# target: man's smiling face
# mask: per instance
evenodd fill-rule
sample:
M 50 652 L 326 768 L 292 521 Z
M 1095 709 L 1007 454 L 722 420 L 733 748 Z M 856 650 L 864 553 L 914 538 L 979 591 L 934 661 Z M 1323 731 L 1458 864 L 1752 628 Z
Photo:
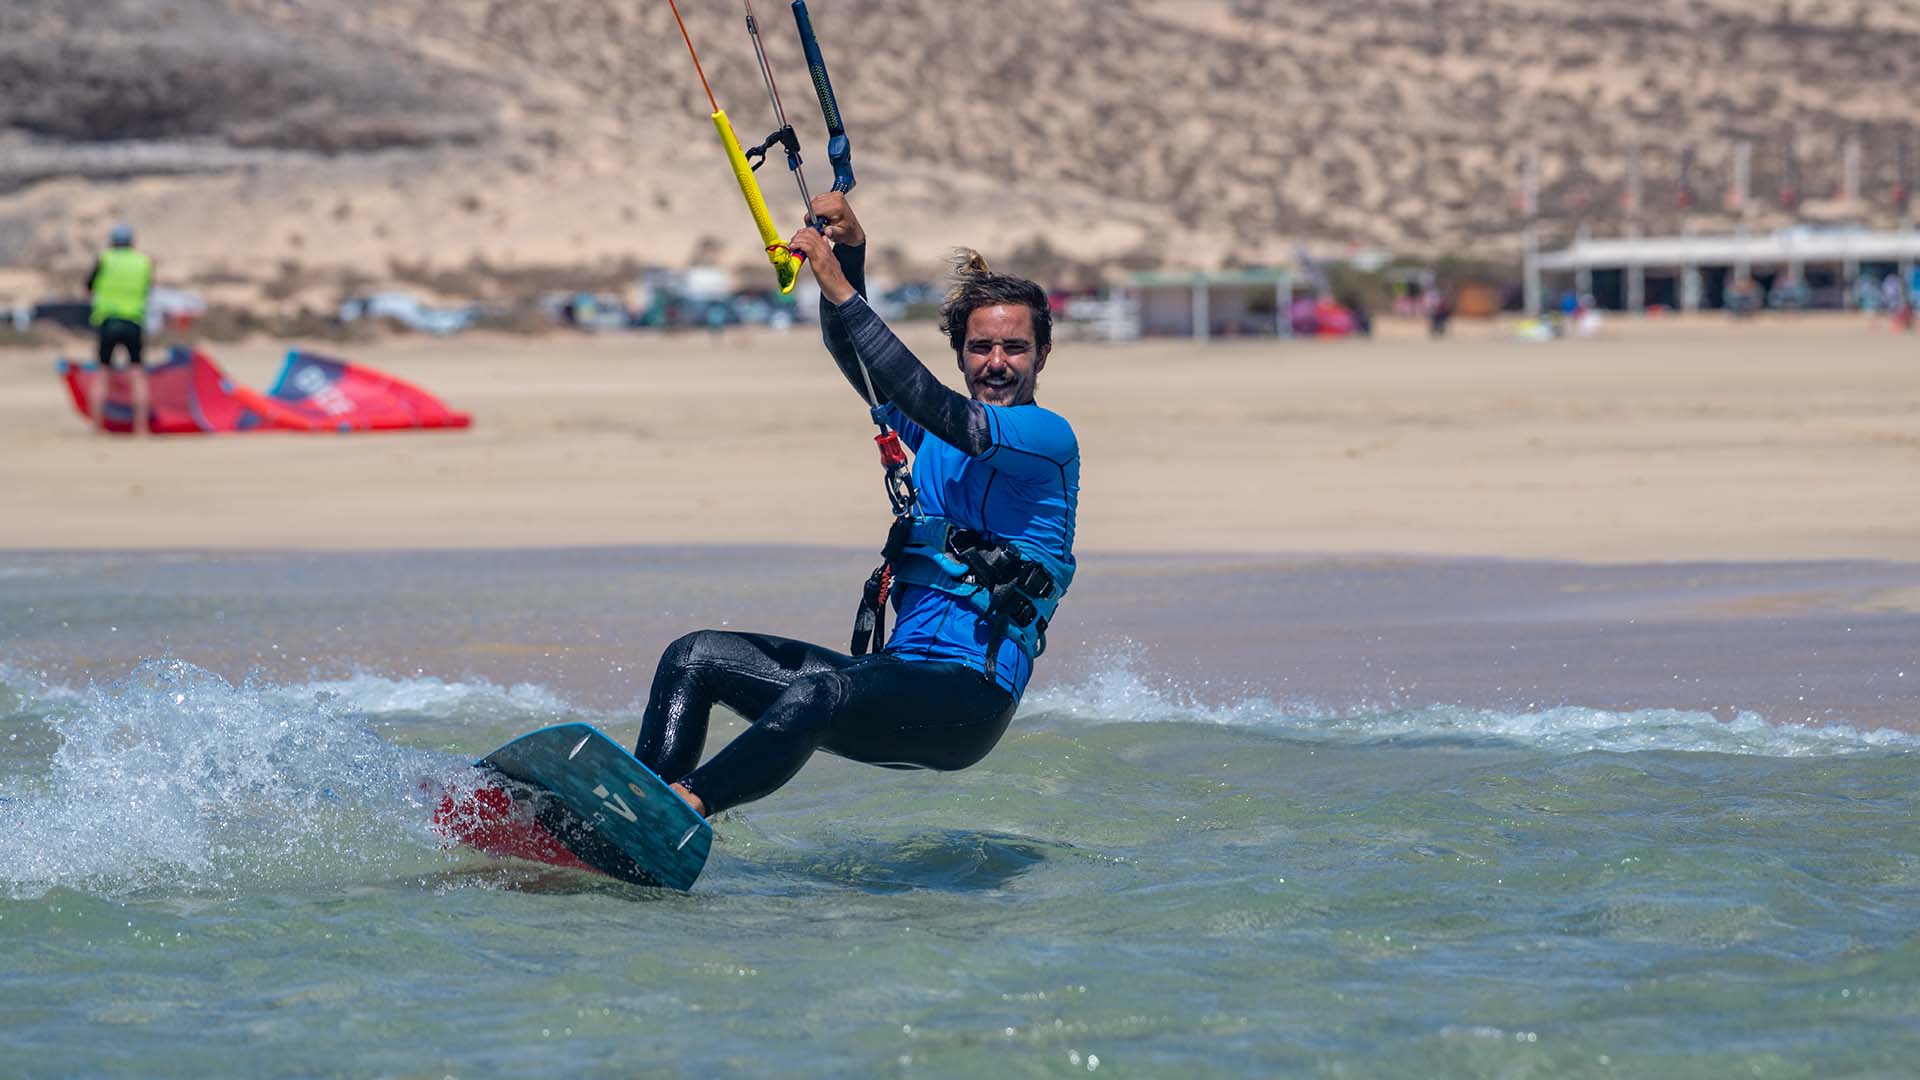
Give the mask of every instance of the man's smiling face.
M 1034 401 L 1038 373 L 1045 367 L 1046 353 L 1035 346 L 1032 313 L 1023 305 L 997 305 L 973 311 L 968 320 L 965 342 L 958 361 L 971 398 L 992 405 L 1020 405 Z

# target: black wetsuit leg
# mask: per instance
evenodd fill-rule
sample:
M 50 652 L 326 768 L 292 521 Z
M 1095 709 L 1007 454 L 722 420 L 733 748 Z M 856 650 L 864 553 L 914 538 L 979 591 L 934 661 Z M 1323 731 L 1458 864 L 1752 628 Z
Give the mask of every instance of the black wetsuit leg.
M 971 668 L 955 663 L 906 661 L 884 653 L 857 658 L 803 642 L 768 635 L 707 630 L 687 635 L 670 645 L 658 666 L 635 755 L 664 778 L 679 780 L 703 799 L 710 814 L 766 796 L 793 777 L 816 748 L 863 763 L 894 767 L 951 770 L 966 768 L 986 756 L 1005 731 L 1018 703 L 1010 693 Z M 712 705 L 721 704 L 753 721 L 751 727 L 697 770 Z

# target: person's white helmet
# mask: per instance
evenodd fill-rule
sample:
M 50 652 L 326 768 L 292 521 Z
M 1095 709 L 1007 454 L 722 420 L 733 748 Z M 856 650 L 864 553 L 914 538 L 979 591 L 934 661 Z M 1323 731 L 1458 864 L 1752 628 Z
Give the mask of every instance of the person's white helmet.
M 121 223 L 113 226 L 109 235 L 109 245 L 115 247 L 130 247 L 133 243 L 134 235 L 131 226 Z

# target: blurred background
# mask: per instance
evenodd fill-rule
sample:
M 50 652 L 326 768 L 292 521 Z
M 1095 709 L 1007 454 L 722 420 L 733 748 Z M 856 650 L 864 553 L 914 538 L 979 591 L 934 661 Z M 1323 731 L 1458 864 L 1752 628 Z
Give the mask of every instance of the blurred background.
M 1094 336 L 1348 334 L 1383 316 L 1515 316 L 1518 334 L 1562 333 L 1591 310 L 1901 309 L 1913 278 L 1910 179 L 1920 145 L 1910 91 L 1920 76 L 1920 8 L 1893 0 L 1702 0 L 1607 8 L 1573 0 L 1122 0 L 1094 5 L 1064 0 L 819 0 L 811 6 L 851 132 L 876 284 L 896 311 L 924 302 L 947 249 L 965 243 L 1055 287 L 1062 316 Z M 84 320 L 85 276 L 113 223 L 130 222 L 159 265 L 151 322 L 188 336 L 351 336 L 361 320 L 425 331 L 784 324 L 812 307 L 778 298 L 712 133 L 706 101 L 664 0 L 297 2 L 253 0 L 106 0 L 0 6 L 0 307 L 13 340 Z M 684 12 L 720 102 L 748 143 L 775 126 L 736 3 L 693 1 Z M 824 136 L 785 5 L 768 3 L 765 38 L 819 190 L 829 181 Z M 799 200 L 777 160 L 760 178 L 782 229 L 799 222 Z

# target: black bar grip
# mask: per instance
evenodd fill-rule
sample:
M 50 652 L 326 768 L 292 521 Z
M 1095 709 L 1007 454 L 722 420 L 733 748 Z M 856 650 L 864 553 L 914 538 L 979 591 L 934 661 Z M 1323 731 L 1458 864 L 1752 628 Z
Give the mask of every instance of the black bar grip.
M 851 163 L 851 149 L 837 101 L 809 14 L 805 0 L 794 0 L 791 5 L 803 50 L 830 137 L 828 155 L 835 172 L 834 191 L 844 192 L 852 190 L 856 182 Z

